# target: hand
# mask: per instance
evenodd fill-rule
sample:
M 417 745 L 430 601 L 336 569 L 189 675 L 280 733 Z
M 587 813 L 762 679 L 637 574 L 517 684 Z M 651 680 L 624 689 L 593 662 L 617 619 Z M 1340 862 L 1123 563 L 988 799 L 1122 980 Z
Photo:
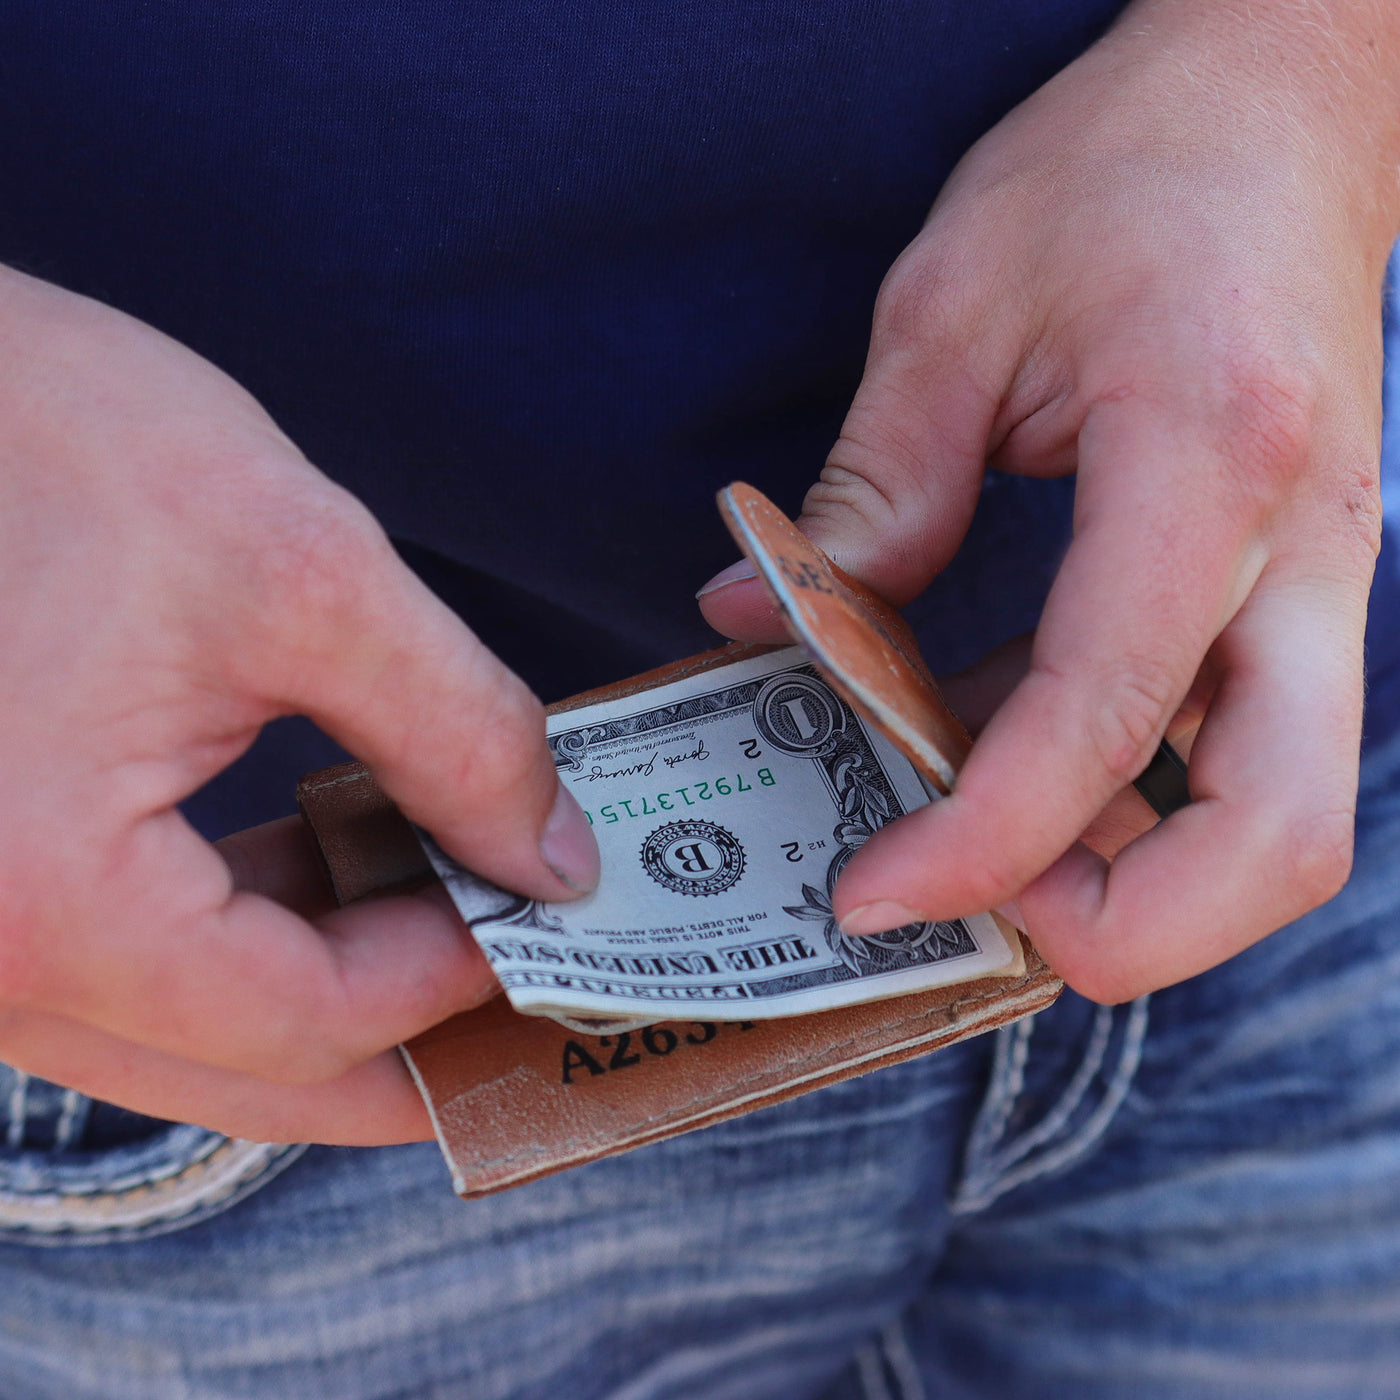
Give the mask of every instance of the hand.
M 0 1059 L 140 1111 L 272 1141 L 386 1142 L 430 1135 L 420 1100 L 390 1046 L 493 992 L 489 968 L 454 913 L 435 900 L 401 898 L 332 911 L 295 824 L 278 824 L 230 842 L 226 861 L 186 825 L 174 805 L 240 754 L 270 717 L 304 712 L 372 766 L 380 783 L 455 855 L 506 887 L 542 898 L 567 899 L 597 882 L 597 851 L 583 815 L 557 784 L 538 701 L 411 575 L 363 507 L 313 469 L 243 390 L 198 357 L 130 318 L 15 273 L 0 273 L 0 1002 Z
M 915 597 L 959 546 L 985 465 L 1030 476 L 1078 472 L 1074 540 L 1048 599 L 1027 674 L 981 735 L 951 797 L 886 828 L 851 863 L 834 896 L 845 929 L 867 934 L 922 918 L 956 917 L 1015 898 L 1039 949 L 1072 986 L 1100 1001 L 1124 999 L 1208 968 L 1335 893 L 1349 870 L 1362 696 L 1362 621 L 1379 535 L 1380 281 L 1400 216 L 1400 8 L 1383 0 L 1149 0 L 1131 6 L 1112 32 L 992 130 L 955 170 L 919 236 L 891 270 L 878 301 L 867 371 L 838 443 L 798 522 L 840 564 L 897 603 Z M 1189 766 L 1193 803 L 1109 861 L 1075 840 L 1115 792 L 1139 773 L 1182 705 L 1205 717 Z M 734 637 L 773 637 L 775 624 L 754 583 L 729 582 L 703 597 L 708 619 Z

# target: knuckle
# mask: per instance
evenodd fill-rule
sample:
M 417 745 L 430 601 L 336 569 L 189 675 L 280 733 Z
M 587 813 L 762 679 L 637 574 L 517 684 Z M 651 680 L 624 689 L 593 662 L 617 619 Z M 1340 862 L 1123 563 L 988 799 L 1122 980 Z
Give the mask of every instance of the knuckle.
M 202 639 L 212 649 L 220 674 L 231 673 L 244 687 L 256 693 L 271 691 L 281 699 L 317 690 L 325 676 L 340 673 L 347 639 L 390 632 L 399 593 L 393 576 L 404 567 L 373 517 L 351 496 L 328 483 L 324 489 L 286 493 L 255 504 L 252 528 L 239 577 L 238 633 L 234 646 L 220 629 L 211 629 Z
M 1106 698 L 1091 719 L 1089 730 L 1091 749 L 1102 770 L 1120 787 L 1132 782 L 1150 759 L 1164 723 L 1171 712 L 1178 688 L 1172 673 L 1159 662 L 1147 657 L 1125 658 L 1106 689 Z
M 526 684 L 482 647 L 477 684 L 473 687 L 471 737 L 457 748 L 451 762 L 451 778 L 459 791 L 470 791 L 482 799 L 518 787 L 522 776 L 547 760 L 544 707 Z
M 958 264 L 956 256 L 946 244 L 935 245 L 924 239 L 907 250 L 888 272 L 876 298 L 873 321 L 873 339 L 877 345 L 885 342 L 920 343 L 943 339 L 969 319 L 974 281 Z
M 948 322 L 956 308 L 956 280 L 949 276 L 948 260 L 925 249 L 915 252 L 911 249 L 889 270 L 875 298 L 874 335 L 876 340 L 924 340 L 938 326 Z
M 1302 356 L 1285 357 L 1258 351 L 1238 351 L 1225 357 L 1218 370 L 1218 426 L 1223 452 L 1234 485 L 1247 500 L 1269 511 L 1278 504 L 1280 490 L 1293 485 L 1309 459 L 1324 392 L 1322 368 Z
M 832 454 L 804 498 L 802 514 L 806 519 L 835 520 L 852 517 L 871 533 L 883 536 L 897 520 L 898 512 L 894 497 L 876 472 L 861 470 L 862 466 L 873 461 L 910 464 L 916 458 L 912 443 L 891 444 L 889 425 L 854 421 L 848 418 Z
M 204 446 L 200 456 L 201 522 L 207 529 L 210 547 L 219 547 L 228 566 L 238 568 L 241 586 L 272 623 L 295 612 L 298 598 L 309 595 L 315 602 L 333 601 L 375 555 L 392 555 L 391 547 L 370 513 L 353 495 L 306 464 L 294 450 L 268 439 L 243 439 Z
M 1296 917 L 1328 901 L 1344 887 L 1351 873 L 1354 847 L 1354 812 L 1349 809 L 1311 811 L 1294 818 L 1286 825 L 1277 853 L 1278 869 Z
M 339 614 L 351 602 L 358 604 L 381 567 L 393 557 L 391 548 L 377 525 L 358 504 L 341 493 L 327 491 L 280 503 L 273 520 L 266 521 L 256 577 L 269 601 L 279 605 L 279 615 L 298 618 Z

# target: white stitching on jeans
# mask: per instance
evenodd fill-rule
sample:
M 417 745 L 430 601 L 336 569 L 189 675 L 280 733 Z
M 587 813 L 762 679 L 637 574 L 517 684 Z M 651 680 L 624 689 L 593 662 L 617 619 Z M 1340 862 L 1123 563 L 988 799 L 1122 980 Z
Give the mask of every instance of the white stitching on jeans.
M 1034 1014 L 998 1030 L 988 1090 L 973 1127 L 966 1155 L 968 1162 L 979 1162 L 988 1156 L 1003 1134 L 1015 1101 L 1023 1086 L 1024 1071 L 1035 1018 Z
M 10 1150 L 17 1150 L 23 1145 L 27 1115 L 27 1094 L 30 1077 L 26 1072 L 14 1070 L 15 1077 L 7 1108 L 8 1122 L 6 1136 L 6 1147 Z
M 1108 1006 L 1097 1006 L 1090 1041 L 1078 1068 L 1053 1109 L 1035 1126 L 1010 1143 L 987 1164 L 982 1175 L 993 1176 L 1001 1173 L 1025 1157 L 1035 1148 L 1049 1141 L 1060 1132 L 1078 1108 L 1104 1061 L 1113 1027 L 1113 1009 Z
M 990 1179 L 984 1169 L 966 1177 L 950 1207 L 952 1213 L 961 1214 L 984 1208 L 1005 1193 L 1022 1184 L 1067 1165 L 1087 1153 L 1106 1129 L 1127 1095 L 1140 1062 L 1148 1023 L 1149 994 L 1131 1003 L 1116 1067 L 1106 1087 L 1102 1101 L 1077 1130 L 1057 1147 L 1027 1159 L 1018 1167 Z
M 900 1400 L 926 1400 L 926 1393 L 907 1339 L 902 1321 L 897 1320 L 882 1330 L 881 1340 L 889 1370 L 900 1389 Z
M 858 1376 L 866 1400 L 897 1400 L 890 1391 L 885 1381 L 880 1352 L 874 1344 L 868 1344 L 860 1348 L 856 1357 Z
M 61 1111 L 55 1130 L 55 1150 L 61 1152 L 69 1150 L 85 1128 L 91 1101 L 72 1088 L 64 1090 L 61 1102 Z
M 305 1152 L 305 1144 L 260 1144 L 209 1133 L 217 1150 L 201 1153 L 178 1169 L 135 1189 L 118 1190 L 87 1182 L 81 1191 L 66 1191 L 61 1181 L 31 1193 L 0 1189 L 0 1230 L 12 1238 L 18 1233 L 35 1243 L 101 1243 L 108 1238 L 177 1228 L 184 1218 L 226 1208 L 284 1170 Z

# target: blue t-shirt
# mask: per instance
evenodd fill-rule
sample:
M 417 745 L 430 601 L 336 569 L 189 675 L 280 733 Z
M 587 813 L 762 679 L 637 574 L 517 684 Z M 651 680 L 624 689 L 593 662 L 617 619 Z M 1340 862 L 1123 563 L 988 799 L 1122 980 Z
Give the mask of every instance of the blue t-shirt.
M 250 388 L 313 462 L 371 506 L 411 564 L 548 700 L 714 644 L 693 603 L 694 588 L 735 556 L 712 503 L 718 487 L 743 477 L 793 512 L 824 459 L 860 377 L 875 289 L 971 142 L 1103 32 L 1122 0 L 720 0 L 706 6 L 627 0 L 592 7 L 555 0 L 327 0 L 314 6 L 283 0 L 9 0 L 0 11 L 0 259 L 124 309 L 190 345 Z M 990 476 L 968 544 L 910 614 L 935 669 L 953 669 L 1034 623 L 1068 533 L 1072 484 Z M 216 833 L 289 810 L 295 776 L 337 754 L 306 722 L 279 722 L 246 761 L 190 804 L 200 826 Z

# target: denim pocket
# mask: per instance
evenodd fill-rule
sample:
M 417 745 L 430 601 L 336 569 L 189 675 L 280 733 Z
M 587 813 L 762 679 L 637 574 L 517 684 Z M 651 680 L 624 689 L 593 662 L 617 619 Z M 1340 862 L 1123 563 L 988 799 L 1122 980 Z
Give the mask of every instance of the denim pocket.
M 142 1117 L 93 1101 L 72 1091 L 0 1064 L 0 1241 L 34 1245 L 68 1246 L 123 1242 L 183 1228 L 227 1209 L 275 1177 L 305 1151 L 303 1144 L 265 1144 L 233 1139 L 207 1129 Z

